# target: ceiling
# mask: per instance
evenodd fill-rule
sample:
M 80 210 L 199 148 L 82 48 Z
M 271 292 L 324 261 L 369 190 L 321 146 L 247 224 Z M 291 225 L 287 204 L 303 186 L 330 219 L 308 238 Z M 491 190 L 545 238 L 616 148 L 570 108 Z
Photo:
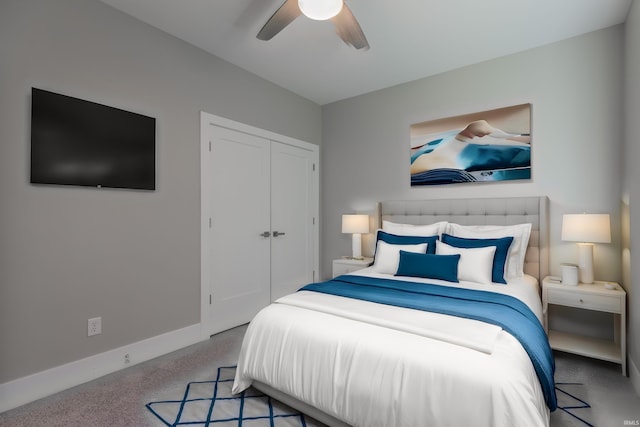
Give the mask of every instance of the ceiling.
M 346 0 L 363 30 L 372 49 L 366 51 L 358 51 L 347 45 L 337 35 L 331 21 L 312 21 L 302 15 L 270 41 L 260 41 L 255 37 L 262 26 L 285 0 L 100 0 L 111 6 L 321 105 L 543 45 L 625 22 L 632 0 Z

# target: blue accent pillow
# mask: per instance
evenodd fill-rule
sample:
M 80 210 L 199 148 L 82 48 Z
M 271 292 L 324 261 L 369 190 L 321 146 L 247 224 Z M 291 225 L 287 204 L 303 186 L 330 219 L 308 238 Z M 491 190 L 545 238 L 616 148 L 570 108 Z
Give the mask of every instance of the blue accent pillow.
M 405 236 L 397 235 L 378 230 L 377 238 L 376 241 L 381 240 L 389 244 L 402 245 L 428 243 L 426 253 L 431 254 L 435 254 L 436 247 L 435 243 L 438 239 L 438 235 L 432 236 Z
M 458 264 L 460 259 L 460 255 L 446 255 L 424 254 L 409 252 L 400 250 L 400 255 L 398 269 L 395 275 L 400 276 L 418 277 L 436 279 L 452 282 L 459 282 L 458 277 Z
M 465 238 L 452 236 L 445 233 L 442 236 L 442 242 L 454 247 L 463 248 L 473 248 L 495 246 L 496 249 L 493 261 L 492 276 L 492 282 L 505 284 L 507 283 L 504 277 L 505 271 L 505 266 L 507 259 L 510 246 L 514 238 L 510 236 L 502 238 L 485 239 Z

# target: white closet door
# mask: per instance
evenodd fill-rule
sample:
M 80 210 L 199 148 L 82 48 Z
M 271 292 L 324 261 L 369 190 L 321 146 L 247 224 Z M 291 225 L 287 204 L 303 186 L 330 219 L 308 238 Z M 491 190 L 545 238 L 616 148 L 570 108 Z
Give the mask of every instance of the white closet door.
M 208 182 L 204 187 L 209 189 L 210 194 L 203 194 L 209 201 L 211 224 L 208 237 L 210 254 L 203 256 L 203 263 L 208 261 L 211 301 L 209 309 L 208 333 L 213 334 L 249 322 L 256 313 L 270 303 L 270 238 L 260 234 L 270 231 L 270 142 L 263 138 L 211 125 L 211 145 Z
M 294 291 L 314 280 L 315 239 L 314 228 L 315 197 L 316 199 L 314 165 L 315 153 L 305 149 L 272 141 L 271 150 L 271 228 L 272 232 L 271 247 L 271 301 Z

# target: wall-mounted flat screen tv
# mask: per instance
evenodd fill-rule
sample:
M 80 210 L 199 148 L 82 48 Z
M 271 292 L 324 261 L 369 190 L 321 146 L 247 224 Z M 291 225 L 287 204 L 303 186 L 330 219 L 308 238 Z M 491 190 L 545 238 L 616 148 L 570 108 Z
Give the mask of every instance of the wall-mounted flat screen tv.
M 31 183 L 151 190 L 155 190 L 155 118 L 36 88 L 32 88 L 31 117 Z

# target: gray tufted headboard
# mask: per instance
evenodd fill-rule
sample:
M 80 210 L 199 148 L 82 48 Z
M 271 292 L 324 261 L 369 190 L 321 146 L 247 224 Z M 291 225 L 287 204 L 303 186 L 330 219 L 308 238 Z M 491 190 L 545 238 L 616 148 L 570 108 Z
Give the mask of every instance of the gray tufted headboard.
M 540 280 L 549 274 L 549 217 L 548 200 L 547 196 L 536 197 L 457 199 L 394 201 L 380 202 L 378 208 L 378 224 L 381 228 L 382 220 L 415 225 L 432 223 L 440 221 L 447 221 L 464 225 L 510 225 L 524 223 L 532 223 L 532 230 L 526 255 L 524 271 Z

